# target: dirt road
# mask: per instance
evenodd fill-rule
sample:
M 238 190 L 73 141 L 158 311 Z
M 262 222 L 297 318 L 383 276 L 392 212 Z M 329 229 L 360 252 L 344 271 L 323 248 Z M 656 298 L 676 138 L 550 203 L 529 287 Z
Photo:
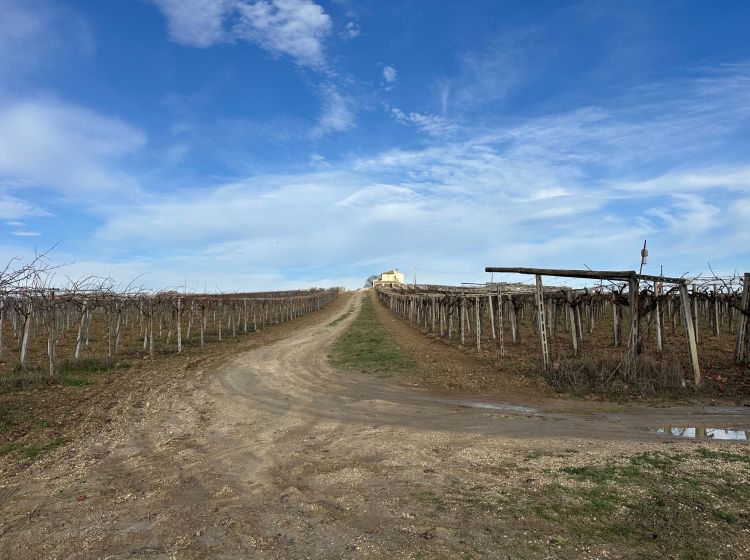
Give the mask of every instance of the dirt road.
M 428 490 L 460 481 L 487 484 L 499 477 L 490 467 L 537 449 L 554 458 L 558 450 L 573 449 L 589 459 L 628 450 L 689 447 L 690 441 L 669 443 L 652 431 L 659 427 L 695 425 L 750 430 L 749 408 L 643 408 L 619 406 L 605 413 L 601 406 L 569 402 L 512 403 L 441 394 L 382 379 L 334 371 L 327 363 L 327 347 L 355 317 L 362 297 L 356 292 L 351 299 L 356 312 L 337 322 L 345 308 L 279 342 L 240 355 L 217 371 L 203 371 L 136 405 L 108 431 L 60 450 L 60 460 L 44 469 L 31 469 L 0 491 L 0 558 L 453 558 L 463 553 L 491 557 L 555 557 L 554 552 L 515 545 L 513 539 L 528 542 L 522 526 L 510 527 L 494 514 L 483 519 L 430 510 Z

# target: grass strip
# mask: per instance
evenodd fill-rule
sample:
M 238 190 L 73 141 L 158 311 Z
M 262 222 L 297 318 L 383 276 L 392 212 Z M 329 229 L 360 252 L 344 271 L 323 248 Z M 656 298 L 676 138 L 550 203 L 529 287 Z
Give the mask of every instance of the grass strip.
M 350 326 L 333 344 L 329 358 L 334 366 L 345 371 L 353 371 L 385 377 L 410 374 L 416 370 L 417 363 L 404 353 L 391 339 L 388 333 L 376 314 L 371 297 L 367 295 L 363 297 L 361 310 Z

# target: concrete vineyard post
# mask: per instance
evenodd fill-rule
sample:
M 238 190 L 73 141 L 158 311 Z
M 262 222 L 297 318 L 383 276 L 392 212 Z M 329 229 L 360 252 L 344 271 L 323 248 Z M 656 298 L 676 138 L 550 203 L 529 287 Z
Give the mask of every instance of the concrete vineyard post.
M 181 298 L 177 297 L 177 312 L 176 325 L 177 347 L 177 352 L 180 353 L 182 349 L 182 331 L 181 327 L 182 309 L 182 305 Z
M 535 302 L 539 336 L 540 340 L 542 354 L 543 370 L 548 370 L 550 366 L 550 361 L 547 338 L 546 319 L 544 305 L 544 299 L 542 279 L 541 275 L 537 274 L 535 277 Z
M 491 336 L 494 341 L 496 338 L 496 333 L 494 313 L 494 308 L 493 297 L 491 293 L 488 296 L 488 305 L 490 321 L 490 326 Z
M 87 314 L 87 310 L 88 300 L 84 299 L 81 311 L 80 321 L 74 354 L 74 359 L 78 360 L 80 356 L 80 351 L 83 338 L 83 332 L 85 327 L 85 323 Z
M 478 353 L 481 349 L 481 331 L 480 300 L 478 296 L 475 296 L 475 305 L 476 327 L 476 345 Z
M 498 322 L 497 341 L 499 348 L 499 353 L 502 358 L 505 354 L 504 341 L 503 308 L 502 293 L 500 285 L 498 283 L 497 288 L 497 298 L 498 318 Z
M 32 319 L 33 307 L 30 301 L 27 307 L 27 312 L 24 316 L 21 345 L 19 359 L 21 368 L 26 370 L 26 356 L 30 331 L 31 327 Z
M 691 310 L 691 304 L 687 284 L 683 282 L 679 288 L 681 303 L 689 350 L 690 360 L 694 378 L 694 384 L 697 388 L 700 384 L 701 378 L 700 366 L 698 361 L 697 342 L 694 329 L 694 325 Z
M 56 339 L 57 335 L 56 328 L 56 317 L 55 294 L 54 289 L 50 293 L 50 297 L 48 307 L 48 347 L 49 369 L 49 376 L 54 378 L 57 374 L 56 353 Z

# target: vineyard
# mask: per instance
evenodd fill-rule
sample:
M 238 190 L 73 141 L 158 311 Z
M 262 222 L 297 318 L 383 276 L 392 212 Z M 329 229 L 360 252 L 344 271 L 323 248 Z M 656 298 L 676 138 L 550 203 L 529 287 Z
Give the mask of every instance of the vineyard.
M 487 267 L 488 272 L 530 274 L 535 283 L 491 283 L 479 287 L 455 286 L 409 285 L 376 288 L 377 296 L 389 310 L 412 325 L 446 342 L 493 354 L 500 368 L 519 375 L 536 373 L 541 370 L 552 385 L 560 389 L 609 391 L 614 388 L 635 389 L 648 392 L 702 385 L 707 378 L 715 388 L 747 393 L 750 389 L 748 316 L 750 312 L 750 273 L 743 277 L 694 279 L 654 277 L 633 272 L 607 272 Z M 543 276 L 581 279 L 586 286 L 574 288 L 543 284 Z
M 325 306 L 337 295 L 337 289 L 317 289 L 290 291 L 222 294 L 197 294 L 168 291 L 149 293 L 142 290 L 118 290 L 112 287 L 111 282 L 91 279 L 73 284 L 65 289 L 34 287 L 23 274 L 12 283 L 6 274 L 6 282 L 0 284 L 0 377 L 5 382 L 38 378 L 55 380 L 59 377 L 60 366 L 88 362 L 109 364 L 126 358 L 150 356 L 161 353 L 181 353 L 185 345 L 199 345 L 257 331 L 266 327 L 295 319 Z

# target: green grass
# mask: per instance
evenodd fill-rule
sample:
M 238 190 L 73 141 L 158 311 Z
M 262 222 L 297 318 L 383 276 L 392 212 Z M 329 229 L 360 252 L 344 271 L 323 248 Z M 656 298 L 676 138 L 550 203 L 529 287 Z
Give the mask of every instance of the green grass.
M 446 504 L 443 498 L 431 491 L 426 490 L 416 491 L 413 495 L 415 499 L 425 505 L 430 506 L 437 512 L 445 511 L 446 507 Z
M 376 374 L 384 377 L 412 373 L 416 367 L 416 362 L 406 355 L 393 343 L 383 325 L 377 316 L 370 296 L 364 296 L 360 313 L 345 332 L 334 342 L 329 357 L 334 366 L 347 371 L 355 371 L 370 374 Z
M 742 455 L 724 451 L 714 451 L 704 448 L 702 448 L 697 451 L 700 456 L 709 459 L 716 459 L 728 462 L 737 462 L 750 464 L 750 456 L 746 455 Z
M 14 423 L 14 422 L 10 407 L 6 405 L 0 405 L 0 434 L 7 432 L 11 427 Z
M 0 446 L 0 456 L 4 456 L 14 452 L 17 452 L 24 456 L 28 459 L 33 461 L 42 454 L 55 449 L 65 444 L 65 439 L 61 437 L 57 437 L 47 444 L 25 444 L 18 442 L 11 442 Z
M 341 322 L 353 313 L 354 309 L 354 307 L 350 307 L 347 311 L 347 312 L 330 323 L 329 324 L 328 326 L 334 326 L 340 323 Z
M 66 386 L 78 387 L 90 385 L 94 383 L 92 376 L 117 368 L 119 369 L 131 366 L 126 362 L 119 362 L 114 364 L 106 359 L 85 358 L 77 360 L 65 360 L 60 363 L 59 368 L 59 372 L 61 383 Z
M 750 499 L 750 486 L 743 477 L 718 473 L 722 463 L 748 463 L 748 456 L 724 451 L 714 451 L 703 448 L 695 454 L 709 460 L 698 467 L 681 467 L 682 463 L 696 456 L 685 453 L 638 453 L 624 460 L 609 461 L 605 464 L 563 467 L 559 470 L 577 484 L 556 485 L 547 489 L 533 508 L 538 517 L 545 520 L 552 518 L 580 538 L 614 540 L 671 554 L 678 559 L 704 557 L 710 549 L 709 542 L 664 539 L 674 533 L 696 536 L 700 534 L 707 520 L 714 519 L 729 527 L 745 519 L 745 505 Z

